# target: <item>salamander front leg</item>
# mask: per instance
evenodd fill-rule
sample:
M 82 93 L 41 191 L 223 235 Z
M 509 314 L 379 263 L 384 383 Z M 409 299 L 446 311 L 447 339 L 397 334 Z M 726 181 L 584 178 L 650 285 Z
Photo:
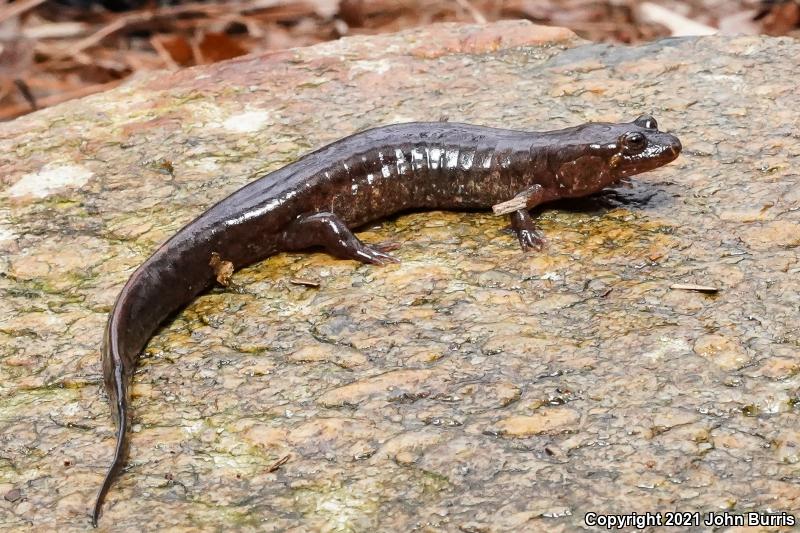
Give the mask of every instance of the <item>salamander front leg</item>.
M 540 184 L 535 184 L 529 188 L 520 192 L 511 199 L 493 206 L 493 212 L 497 215 L 510 214 L 511 227 L 515 231 L 523 251 L 540 250 L 545 242 L 544 236 L 536 225 L 528 210 L 542 202 L 544 198 L 544 189 Z
M 322 212 L 299 218 L 290 224 L 281 236 L 283 248 L 287 250 L 300 250 L 316 246 L 321 246 L 332 255 L 344 259 L 351 259 L 371 264 L 382 265 L 399 262 L 396 258 L 364 243 L 357 238 L 340 218 L 333 213 Z
M 514 212 L 510 215 L 511 226 L 516 234 L 523 251 L 537 250 L 541 250 L 545 242 L 544 236 L 537 226 L 527 209 L 521 209 Z

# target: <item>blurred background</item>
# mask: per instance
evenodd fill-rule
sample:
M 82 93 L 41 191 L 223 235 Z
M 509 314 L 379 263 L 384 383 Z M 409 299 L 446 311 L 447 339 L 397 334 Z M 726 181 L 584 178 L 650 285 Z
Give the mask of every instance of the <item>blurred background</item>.
M 568 27 L 588 40 L 630 44 L 670 36 L 714 34 L 759 34 L 800 36 L 800 0 L 660 0 L 648 1 L 608 0 L 307 0 L 201 1 L 159 0 L 0 0 L 0 120 L 9 120 L 34 110 L 111 88 L 137 72 L 158 69 L 177 69 L 224 60 L 248 53 L 303 46 L 346 36 L 390 32 L 436 22 L 451 21 L 480 23 L 502 19 L 527 19 L 540 24 Z

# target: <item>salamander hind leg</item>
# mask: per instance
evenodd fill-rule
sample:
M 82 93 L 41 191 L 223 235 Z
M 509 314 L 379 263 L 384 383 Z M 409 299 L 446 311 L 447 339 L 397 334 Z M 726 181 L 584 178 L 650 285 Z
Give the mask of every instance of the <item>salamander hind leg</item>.
M 322 212 L 300 217 L 291 223 L 280 235 L 284 250 L 300 250 L 316 246 L 321 246 L 332 255 L 344 259 L 351 259 L 371 264 L 382 265 L 399 262 L 399 260 L 375 247 L 366 244 L 356 237 L 339 217 L 329 212 Z
M 510 214 L 511 226 L 516 234 L 523 251 L 537 250 L 541 250 L 545 242 L 544 236 L 537 226 L 527 209 L 520 209 Z

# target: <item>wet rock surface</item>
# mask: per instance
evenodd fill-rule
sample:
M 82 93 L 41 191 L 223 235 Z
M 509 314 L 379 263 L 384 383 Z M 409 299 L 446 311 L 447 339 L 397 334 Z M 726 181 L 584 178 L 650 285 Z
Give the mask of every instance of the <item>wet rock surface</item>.
M 363 240 L 399 242 L 401 264 L 377 268 L 314 254 L 282 254 L 234 274 L 235 290 L 215 290 L 199 298 L 164 327 L 145 350 L 134 384 L 134 428 L 130 465 L 108 497 L 100 529 L 306 531 L 448 531 L 577 530 L 586 512 L 800 511 L 800 262 L 800 140 L 795 69 L 800 43 L 788 39 L 746 38 L 673 39 L 633 48 L 588 44 L 561 30 L 515 22 L 484 26 L 442 26 L 382 37 L 352 39 L 146 78 L 119 89 L 0 125 L 0 489 L 0 528 L 80 530 L 88 527 L 88 510 L 112 453 L 113 427 L 102 387 L 98 351 L 106 315 L 125 278 L 162 241 L 226 193 L 328 141 L 377 124 L 440 118 L 513 128 L 550 129 L 593 120 L 628 121 L 648 111 L 684 142 L 684 155 L 670 166 L 635 179 L 633 187 L 547 208 L 540 216 L 549 241 L 543 253 L 523 255 L 502 220 L 485 213 L 414 213 L 364 229 Z M 668 289 L 675 282 L 718 286 L 716 296 Z M 319 282 L 319 289 L 290 283 L 293 277 Z

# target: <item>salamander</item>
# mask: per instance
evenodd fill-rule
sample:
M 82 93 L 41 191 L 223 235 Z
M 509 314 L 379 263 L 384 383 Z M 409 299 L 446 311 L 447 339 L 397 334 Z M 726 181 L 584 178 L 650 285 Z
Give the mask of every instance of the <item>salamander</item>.
M 407 210 L 468 210 L 493 208 L 496 214 L 509 214 L 512 227 L 523 251 L 540 249 L 545 240 L 528 210 L 552 200 L 590 195 L 632 176 L 667 164 L 679 155 L 682 145 L 677 137 L 659 130 L 655 118 L 644 115 L 629 123 L 589 123 L 564 129 L 542 132 L 528 132 L 448 122 L 408 123 L 383 126 L 353 134 L 310 153 L 292 163 L 251 182 L 207 210 L 161 245 L 126 281 L 109 315 L 102 347 L 102 370 L 116 426 L 116 444 L 111 462 L 92 509 L 92 524 L 96 527 L 104 497 L 126 461 L 131 420 L 130 390 L 138 356 L 162 322 L 218 282 L 226 285 L 234 271 L 280 252 L 320 247 L 336 257 L 381 265 L 398 261 L 383 248 L 362 242 L 351 230 L 367 223 Z

